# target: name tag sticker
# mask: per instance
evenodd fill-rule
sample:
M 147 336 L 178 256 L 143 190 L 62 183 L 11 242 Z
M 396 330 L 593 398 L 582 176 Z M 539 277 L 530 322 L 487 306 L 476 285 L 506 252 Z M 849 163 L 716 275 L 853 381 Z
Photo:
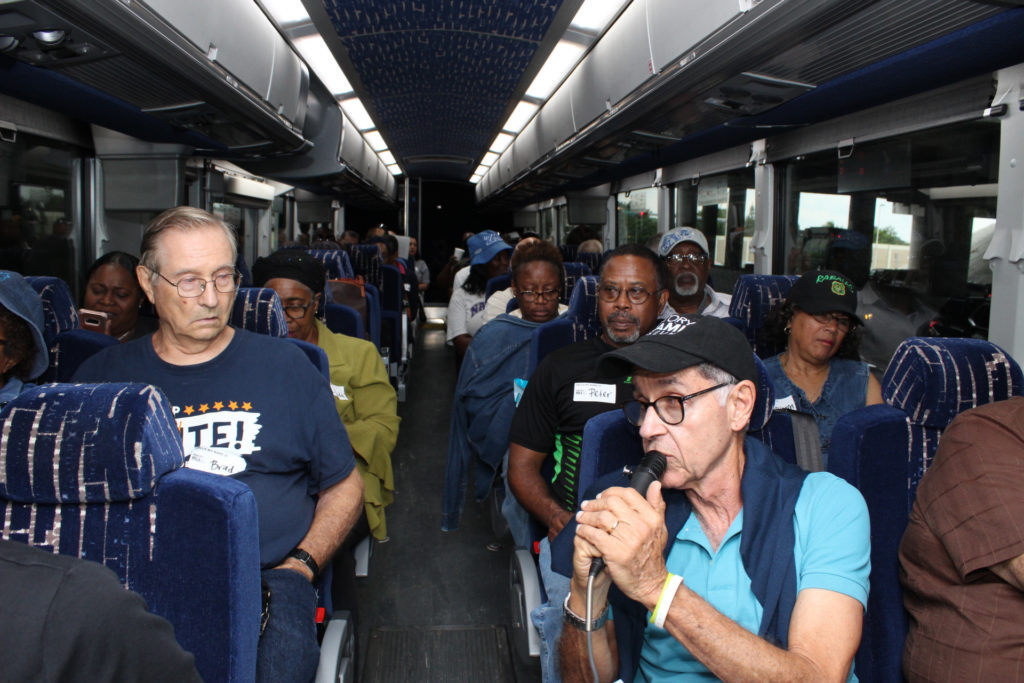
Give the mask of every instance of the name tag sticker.
M 229 476 L 243 471 L 247 468 L 245 459 L 241 456 L 206 447 L 195 447 L 188 455 L 186 462 L 186 467 L 218 475 Z
M 792 395 L 780 398 L 776 398 L 773 409 L 776 410 L 797 410 L 797 405 Z
M 608 384 L 578 382 L 574 384 L 574 402 L 596 402 L 612 404 L 616 404 L 616 385 Z
M 345 401 L 349 400 L 346 394 L 344 386 L 337 385 L 331 384 L 331 389 L 334 396 L 341 401 Z

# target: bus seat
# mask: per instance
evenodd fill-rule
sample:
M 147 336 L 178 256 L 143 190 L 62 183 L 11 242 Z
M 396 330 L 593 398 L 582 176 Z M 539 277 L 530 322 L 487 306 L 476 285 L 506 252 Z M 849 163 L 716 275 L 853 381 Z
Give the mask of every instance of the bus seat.
M 357 245 L 352 245 L 349 252 L 351 259 L 351 264 L 355 274 L 363 276 L 366 281 L 379 287 L 380 281 L 380 270 L 382 263 L 380 257 L 380 251 L 375 244 L 359 244 Z
M 562 303 L 568 304 L 576 284 L 581 278 L 592 275 L 590 268 L 586 264 L 577 262 L 563 262 L 565 274 L 563 284 Z
M 42 302 L 44 317 L 44 325 L 43 336 L 48 345 L 52 346 L 59 333 L 79 328 L 78 308 L 75 302 L 68 284 L 59 278 L 50 276 L 26 276 L 25 279 L 39 295 Z
M 321 374 L 330 382 L 330 365 L 325 351 L 317 345 L 301 340 L 285 336 L 285 340 L 299 348 L 309 359 Z
M 598 277 L 591 274 L 580 277 L 572 291 L 567 311 L 562 317 L 543 324 L 534 331 L 530 350 L 531 356 L 530 373 L 548 353 L 573 342 L 585 340 L 600 334 L 601 326 L 597 311 L 597 293 Z
M 198 671 L 206 681 L 254 681 L 261 605 L 261 587 L 256 503 L 248 486 L 229 478 L 185 468 L 181 442 L 167 399 L 156 387 L 139 384 L 101 384 L 97 385 L 46 385 L 25 390 L 0 413 L 0 428 L 4 433 L 0 495 L 5 537 L 47 550 L 100 562 L 113 570 L 127 587 L 143 595 L 151 611 L 171 621 L 181 647 L 193 653 Z M 54 474 L 42 478 L 31 473 L 46 471 Z
M 856 672 L 861 681 L 902 681 L 901 666 L 902 651 L 908 627 L 899 580 L 898 549 L 912 509 L 918 483 L 931 462 L 944 429 L 958 413 L 981 405 L 1024 394 L 1024 378 L 1018 364 L 997 346 L 985 340 L 956 338 L 911 338 L 900 344 L 882 380 L 884 404 L 861 408 L 841 417 L 834 428 L 827 469 L 860 489 L 868 505 L 871 530 L 871 558 L 870 591 L 861 644 L 856 657 Z
M 600 267 L 603 260 L 603 256 L 601 253 L 591 252 L 578 252 L 569 260 L 585 264 L 590 269 L 590 273 L 595 275 L 599 273 Z
M 236 256 L 236 269 L 240 276 L 240 287 L 253 287 L 253 279 L 249 268 L 245 261 L 244 255 L 240 252 Z
M 238 289 L 230 319 L 229 324 L 235 327 L 262 334 L 279 337 L 286 337 L 288 333 L 285 315 L 280 299 L 275 291 L 269 288 L 243 287 Z
M 120 343 L 113 337 L 90 330 L 72 329 L 59 333 L 50 347 L 50 365 L 47 372 L 39 379 L 44 382 L 69 382 L 78 368 L 87 358 L 106 347 L 116 345 Z
M 337 249 L 321 250 L 323 249 L 306 249 L 308 253 L 324 264 L 327 278 L 331 279 L 350 278 L 354 277 L 354 272 L 347 252 L 343 250 Z
M 759 333 L 768 313 L 775 305 L 783 300 L 792 284 L 799 277 L 795 275 L 756 275 L 744 274 L 739 277 L 734 288 L 729 310 L 730 317 L 738 319 L 742 324 L 742 328 L 758 357 L 768 357 L 774 355 L 782 349 L 771 348 L 759 339 Z
M 485 299 L 489 299 L 493 293 L 507 289 L 511 286 L 511 276 L 508 272 L 489 279 L 486 286 Z
M 336 303 L 328 303 L 325 307 L 325 325 L 333 332 L 362 339 L 366 339 L 363 319 L 359 312 L 349 306 Z

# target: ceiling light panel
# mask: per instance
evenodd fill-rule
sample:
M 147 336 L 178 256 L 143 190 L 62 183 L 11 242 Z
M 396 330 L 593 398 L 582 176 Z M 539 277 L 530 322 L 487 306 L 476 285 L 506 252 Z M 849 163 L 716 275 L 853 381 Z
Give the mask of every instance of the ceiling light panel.
M 386 165 L 389 166 L 397 164 L 396 160 L 392 153 L 389 150 L 385 150 L 381 152 L 380 151 L 379 155 Z
M 563 40 L 558 43 L 529 87 L 526 92 L 526 96 L 546 100 L 576 65 L 584 51 L 584 47 L 577 43 Z
M 376 128 L 372 119 L 362 103 L 358 98 L 348 98 L 350 99 L 341 100 L 340 104 L 345 112 L 352 122 L 359 130 L 363 131 Z
M 352 92 L 354 90 L 321 36 L 317 34 L 296 39 L 293 44 L 303 58 L 332 94 L 336 97 Z
M 298 24 L 309 22 L 310 18 L 302 4 L 301 0 L 261 0 L 262 5 L 278 25 L 279 27 L 284 28 Z
M 503 127 L 503 130 L 513 134 L 518 134 L 534 115 L 538 108 L 538 105 L 524 101 L 520 101 Z
M 493 152 L 488 152 L 483 158 L 480 163 L 481 166 L 489 167 L 493 165 L 498 158 L 498 154 Z
M 511 143 L 514 139 L 514 137 L 506 133 L 499 133 L 489 147 L 489 151 L 495 152 L 499 154 L 503 152 Z
M 630 0 L 585 0 L 570 24 L 574 28 L 595 33 L 602 33 L 624 5 L 628 4 Z

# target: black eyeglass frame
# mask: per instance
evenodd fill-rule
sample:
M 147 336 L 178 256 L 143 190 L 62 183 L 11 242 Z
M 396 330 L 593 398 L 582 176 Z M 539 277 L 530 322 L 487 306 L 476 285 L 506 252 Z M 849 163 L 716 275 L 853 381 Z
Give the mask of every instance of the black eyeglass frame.
M 730 386 L 731 382 L 723 382 L 694 393 L 682 396 L 668 395 L 660 397 L 651 403 L 637 399 L 630 400 L 623 405 L 622 409 L 628 422 L 633 425 L 639 427 L 645 418 L 649 408 L 653 406 L 660 420 L 667 425 L 674 426 L 682 423 L 685 418 L 685 402 L 689 400 L 723 387 Z M 659 402 L 667 401 L 679 404 L 680 415 L 678 421 L 672 421 L 666 418 L 659 406 Z M 635 416 L 630 413 L 635 413 L 637 409 L 633 406 L 639 406 L 640 412 Z
M 559 299 L 560 291 L 557 289 L 551 289 L 537 292 L 530 290 L 523 290 L 518 292 L 516 298 L 521 299 L 528 303 L 534 303 L 538 301 L 544 302 L 548 302 Z

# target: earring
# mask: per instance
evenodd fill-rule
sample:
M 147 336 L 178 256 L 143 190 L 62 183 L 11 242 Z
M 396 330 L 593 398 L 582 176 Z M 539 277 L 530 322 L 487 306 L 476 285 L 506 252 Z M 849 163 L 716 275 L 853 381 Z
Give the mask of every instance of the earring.
M 789 326 L 787 326 L 784 330 L 785 335 L 789 335 L 791 331 L 791 327 Z

